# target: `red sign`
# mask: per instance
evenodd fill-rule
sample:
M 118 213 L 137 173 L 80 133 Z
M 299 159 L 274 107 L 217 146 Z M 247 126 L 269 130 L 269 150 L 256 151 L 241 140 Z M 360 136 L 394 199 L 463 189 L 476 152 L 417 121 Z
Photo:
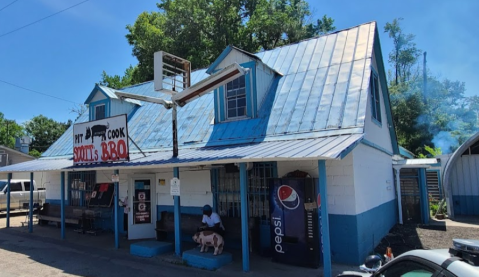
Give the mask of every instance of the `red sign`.
M 321 206 L 321 198 L 319 192 L 317 198 L 317 203 L 319 209 Z
M 100 120 L 87 122 L 83 123 L 75 124 L 73 129 L 74 137 L 73 153 L 74 165 L 81 164 L 109 162 L 125 161 L 129 161 L 128 135 L 126 116 L 125 114 L 123 115 L 107 118 Z

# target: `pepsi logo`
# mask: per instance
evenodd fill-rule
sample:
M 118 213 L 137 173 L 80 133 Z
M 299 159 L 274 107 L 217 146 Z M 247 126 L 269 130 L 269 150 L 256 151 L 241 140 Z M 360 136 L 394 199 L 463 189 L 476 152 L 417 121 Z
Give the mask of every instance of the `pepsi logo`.
M 300 200 L 297 192 L 291 187 L 286 185 L 283 185 L 278 188 L 277 193 L 278 198 L 281 204 L 287 209 L 292 210 L 296 209 L 299 205 L 300 204 Z

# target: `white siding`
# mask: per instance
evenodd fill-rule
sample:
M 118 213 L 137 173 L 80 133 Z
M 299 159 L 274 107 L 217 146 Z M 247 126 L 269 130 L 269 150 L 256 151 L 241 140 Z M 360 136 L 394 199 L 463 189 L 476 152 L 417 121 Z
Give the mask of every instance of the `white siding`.
M 123 101 L 123 102 L 117 99 L 111 99 L 110 114 L 111 117 L 123 114 L 126 114 L 127 116 L 131 113 L 135 106 L 135 104 Z
M 107 98 L 103 93 L 98 90 L 97 90 L 95 95 L 90 102 L 90 103 L 103 100 L 107 99 Z
M 229 65 L 233 64 L 235 62 L 239 64 L 245 63 L 248 62 L 253 61 L 253 59 L 247 55 L 246 55 L 241 52 L 234 49 L 218 64 L 218 66 L 214 69 L 216 70 L 224 68 Z
M 360 214 L 371 209 L 395 199 L 395 190 L 391 156 L 371 147 L 361 144 L 353 150 L 354 168 L 354 177 L 356 201 L 356 214 Z
M 43 176 L 44 176 L 45 181 L 46 197 L 47 200 L 60 200 L 61 198 L 61 176 L 60 172 L 45 172 Z M 67 199 L 67 186 L 66 182 L 68 182 L 68 175 L 69 174 L 65 173 L 65 199 Z M 43 174 L 41 173 L 35 173 L 38 174 Z
M 353 159 L 351 153 L 342 160 L 327 160 L 326 164 L 328 202 L 328 211 L 330 214 L 351 215 L 356 215 L 354 180 Z M 304 161 L 278 162 L 278 177 L 281 177 L 290 172 L 296 170 L 300 170 L 309 173 L 314 178 L 318 178 L 319 174 L 318 163 L 317 159 L 312 161 Z
M 259 62 L 256 67 L 256 73 L 257 95 L 257 106 L 256 108 L 258 112 L 269 90 L 273 80 L 274 76 L 274 74 L 272 70 L 265 65 L 260 62 Z
M 385 105 L 383 95 L 383 91 L 380 85 L 381 119 L 381 126 L 372 121 L 371 104 L 371 100 L 370 91 L 368 88 L 368 96 L 366 112 L 365 125 L 365 139 L 391 152 L 393 152 L 391 139 L 388 127 L 388 124 L 393 125 L 389 122 L 387 120 Z M 376 62 L 375 56 L 373 54 L 373 66 L 377 73 L 378 72 Z

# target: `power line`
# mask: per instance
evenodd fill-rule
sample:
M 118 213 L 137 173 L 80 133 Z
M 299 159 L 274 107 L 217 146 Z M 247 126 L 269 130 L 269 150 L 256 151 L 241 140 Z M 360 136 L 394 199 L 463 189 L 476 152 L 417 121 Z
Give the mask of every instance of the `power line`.
M 72 104 L 82 105 L 78 103 L 58 97 L 54 96 L 44 93 L 30 89 L 14 84 L 3 80 L 0 80 L 0 82 L 2 82 L 9 85 L 25 90 L 39 94 L 53 98 L 67 102 L 74 103 Z
M 2 37 L 10 34 L 32 25 L 49 18 L 75 7 L 80 5 L 84 3 L 89 1 L 90 0 L 86 0 L 81 2 L 64 9 L 50 15 L 35 21 L 26 25 L 20 27 L 11 31 L 0 35 L 0 37 Z
M 18 1 L 19 0 L 16 0 L 14 1 L 9 4 L 8 4 L 2 8 L 0 10 L 1 11 L 5 9 L 11 5 Z

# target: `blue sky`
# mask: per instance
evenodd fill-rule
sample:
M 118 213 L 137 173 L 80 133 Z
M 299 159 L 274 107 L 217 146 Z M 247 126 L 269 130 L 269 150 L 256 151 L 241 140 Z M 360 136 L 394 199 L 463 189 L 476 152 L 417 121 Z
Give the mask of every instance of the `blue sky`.
M 140 12 L 157 10 L 154 0 L 129 1 L 123 0 L 91 0 L 62 13 L 7 35 L 3 34 L 81 2 L 84 0 L 41 0 L 33 1 L 19 0 L 8 7 L 0 11 L 0 112 L 4 113 L 6 118 L 16 120 L 18 124 L 41 114 L 57 121 L 64 122 L 77 116 L 71 110 L 77 102 L 82 104 L 100 78 L 103 69 L 110 74 L 122 74 L 129 65 L 138 62 L 131 54 L 131 48 L 125 38 L 127 24 L 133 24 Z M 450 1 L 442 0 L 425 0 L 421 1 L 405 0 L 398 1 L 380 0 L 308 0 L 316 18 L 326 14 L 333 18 L 338 30 L 347 28 L 371 21 L 378 21 L 381 44 L 385 63 L 392 46 L 392 42 L 383 31 L 384 24 L 398 17 L 404 18 L 402 25 L 404 32 L 416 34 L 417 47 L 427 52 L 429 70 L 437 76 L 466 82 L 467 96 L 479 94 L 479 81 L 476 77 L 479 58 L 476 52 L 479 47 L 479 38 L 473 30 L 478 24 L 477 15 L 479 8 L 479 1 L 473 0 Z M 66 100 L 60 100 L 12 86 L 3 82 L 10 83 Z M 0 0 L 1 9 L 15 0 Z

